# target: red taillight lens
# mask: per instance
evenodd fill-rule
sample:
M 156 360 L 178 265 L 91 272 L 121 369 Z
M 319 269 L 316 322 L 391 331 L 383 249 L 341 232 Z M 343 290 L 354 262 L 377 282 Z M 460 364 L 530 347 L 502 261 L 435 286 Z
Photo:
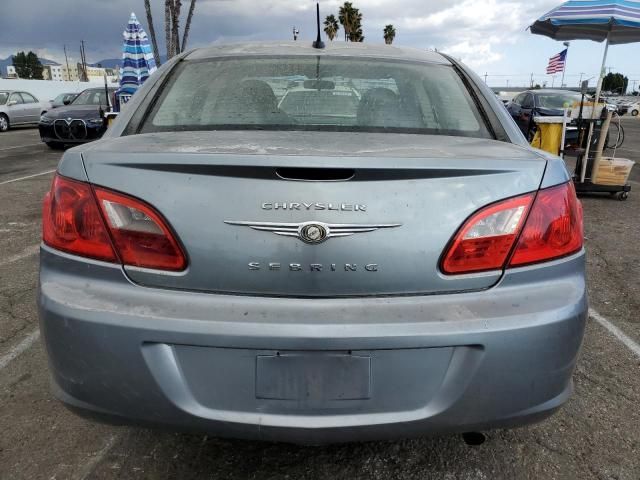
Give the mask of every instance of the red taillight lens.
M 166 223 L 154 209 L 140 200 L 99 187 L 93 188 L 88 184 L 56 176 L 51 190 L 45 198 L 43 209 L 43 241 L 54 248 L 78 255 L 113 262 L 120 260 L 125 265 L 156 269 L 179 271 L 186 267 L 186 257 Z
M 46 195 L 43 206 L 43 240 L 45 244 L 62 251 L 83 256 L 111 262 L 118 261 L 114 251 L 99 210 L 88 184 L 56 176 L 53 181 L 51 191 Z
M 501 269 L 504 265 L 525 219 L 534 195 L 529 194 L 509 199 L 486 207 L 474 214 L 462 227 L 456 235 L 442 262 L 442 269 L 445 274 L 456 274 Z
M 583 244 L 583 230 L 582 207 L 576 196 L 573 184 L 568 183 L 539 191 L 537 195 L 529 194 L 509 199 L 486 207 L 475 214 L 467 221 L 455 236 L 441 263 L 442 272 L 449 274 L 456 274 L 503 269 L 512 250 L 513 254 L 508 266 L 513 267 L 546 261 L 572 254 L 580 250 Z
M 179 245 L 163 219 L 153 208 L 137 199 L 101 188 L 96 187 L 94 191 L 106 220 L 117 250 L 124 264 L 139 267 L 177 271 L 182 270 L 186 267 L 186 259 Z
M 518 266 L 545 261 L 569 255 L 581 250 L 583 243 L 583 223 L 582 206 L 577 198 L 573 184 L 570 182 L 565 184 L 539 191 L 511 260 L 508 266 Z

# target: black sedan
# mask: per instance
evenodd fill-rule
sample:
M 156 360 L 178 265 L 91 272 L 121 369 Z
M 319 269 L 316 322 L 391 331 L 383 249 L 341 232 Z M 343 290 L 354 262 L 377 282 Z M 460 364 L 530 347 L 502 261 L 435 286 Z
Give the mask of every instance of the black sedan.
M 514 119 L 528 140 L 531 141 L 534 135 L 536 126 L 533 120 L 534 116 L 563 116 L 563 108 L 569 108 L 576 102 L 581 102 L 581 94 L 564 90 L 539 89 L 541 90 L 530 90 L 520 93 L 507 105 L 507 109 Z M 567 140 L 571 141 L 571 136 L 577 133 L 575 130 L 570 128 L 567 133 Z
M 107 124 L 103 117 L 108 106 L 105 88 L 92 88 L 82 91 L 70 104 L 52 110 L 42 115 L 39 124 L 39 130 L 42 141 L 52 148 L 61 148 L 65 145 L 86 143 L 100 138 L 106 130 Z M 109 94 L 111 98 L 109 103 L 113 105 L 113 98 L 116 88 L 109 88 Z

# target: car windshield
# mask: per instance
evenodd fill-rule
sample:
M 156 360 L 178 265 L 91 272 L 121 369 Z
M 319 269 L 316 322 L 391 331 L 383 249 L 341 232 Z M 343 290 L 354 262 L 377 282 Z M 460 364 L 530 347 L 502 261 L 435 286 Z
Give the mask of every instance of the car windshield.
M 8 92 L 0 92 L 0 105 L 4 105 L 6 102 L 8 98 Z
M 297 57 L 255 57 L 185 61 L 176 68 L 139 130 L 143 132 L 221 129 L 373 131 L 453 135 L 492 138 L 477 107 L 460 77 L 451 66 L 435 64 L 365 58 Z
M 104 90 L 85 90 L 77 96 L 75 100 L 71 103 L 74 105 L 106 105 L 106 96 Z
M 56 98 L 52 101 L 55 103 L 61 103 L 67 98 L 72 98 L 73 96 L 73 94 L 66 93 L 62 93 L 55 97 Z
M 555 93 L 553 94 L 538 94 L 538 100 L 539 106 L 545 108 L 558 109 L 569 108 L 573 106 L 575 102 L 580 103 L 581 101 L 581 94 L 573 94 Z

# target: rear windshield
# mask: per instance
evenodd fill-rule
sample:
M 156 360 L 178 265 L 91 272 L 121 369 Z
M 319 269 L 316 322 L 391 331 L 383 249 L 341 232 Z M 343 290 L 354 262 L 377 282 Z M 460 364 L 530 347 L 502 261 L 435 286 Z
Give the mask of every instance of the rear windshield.
M 86 90 L 82 92 L 73 100 L 72 104 L 77 105 L 106 105 L 106 95 L 105 90 L 101 89 L 99 90 Z
M 140 128 L 142 132 L 234 129 L 372 131 L 437 134 L 490 138 L 490 134 L 477 107 L 459 76 L 450 66 L 363 58 L 299 57 L 256 58 L 246 57 L 182 62 L 175 70 Z
M 539 106 L 546 108 L 559 109 L 572 107 L 576 103 L 581 103 L 581 95 L 577 94 L 566 94 L 558 93 L 556 94 L 539 94 L 538 98 Z

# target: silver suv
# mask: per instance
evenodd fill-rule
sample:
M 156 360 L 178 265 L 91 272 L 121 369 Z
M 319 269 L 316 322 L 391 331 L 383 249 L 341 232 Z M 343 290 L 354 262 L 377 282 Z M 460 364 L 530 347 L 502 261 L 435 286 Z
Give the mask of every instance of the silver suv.
M 42 103 L 33 95 L 27 92 L 21 91 L 0 91 L 0 132 L 7 131 L 11 126 L 26 125 L 37 125 L 41 115 L 46 112 L 47 107 Z

